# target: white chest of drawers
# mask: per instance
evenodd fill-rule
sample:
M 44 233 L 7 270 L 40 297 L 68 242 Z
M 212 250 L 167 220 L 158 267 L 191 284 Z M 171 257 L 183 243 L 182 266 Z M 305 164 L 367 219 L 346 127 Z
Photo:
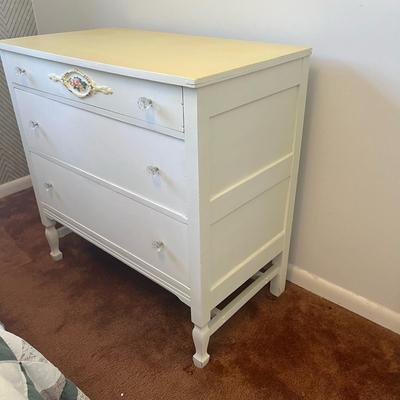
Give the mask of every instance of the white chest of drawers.
M 194 362 L 199 367 L 205 366 L 209 359 L 207 348 L 210 336 L 257 292 L 269 282 L 272 294 L 279 295 L 284 291 L 299 159 L 310 50 L 298 47 L 122 29 L 102 29 L 0 41 L 1 55 L 20 129 L 41 217 L 54 260 L 61 259 L 55 222 L 59 222 L 155 281 L 176 295 L 191 308 L 195 349 Z M 218 305 L 250 279 L 250 283 L 221 310 Z

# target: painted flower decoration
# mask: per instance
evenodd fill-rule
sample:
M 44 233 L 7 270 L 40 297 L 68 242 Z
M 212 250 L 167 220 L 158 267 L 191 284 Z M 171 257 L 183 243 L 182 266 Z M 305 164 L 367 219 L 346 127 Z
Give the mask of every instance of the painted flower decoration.
M 89 96 L 95 93 L 100 92 L 108 95 L 113 94 L 113 90 L 107 86 L 97 85 L 89 76 L 78 70 L 74 69 L 75 70 L 70 70 L 59 76 L 53 73 L 48 75 L 50 79 L 56 82 L 62 82 L 63 84 L 70 92 L 79 97 L 82 98 Z
M 85 92 L 87 88 L 88 84 L 81 78 L 77 76 L 74 76 L 70 78 L 69 82 L 71 86 L 71 87 L 80 92 Z

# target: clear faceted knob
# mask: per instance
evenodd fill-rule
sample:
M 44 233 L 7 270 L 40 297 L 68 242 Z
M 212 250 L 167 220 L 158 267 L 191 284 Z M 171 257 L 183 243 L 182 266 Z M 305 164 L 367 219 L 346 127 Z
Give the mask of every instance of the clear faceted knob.
M 16 72 L 18 75 L 22 75 L 26 74 L 26 70 L 23 68 L 17 66 L 16 68 Z
M 31 120 L 30 123 L 32 129 L 35 129 L 39 127 L 39 123 L 36 121 Z
M 156 166 L 148 166 L 147 169 L 148 172 L 154 176 L 159 175 L 160 175 L 160 169 Z
M 151 99 L 144 97 L 140 97 L 137 102 L 138 106 L 139 109 L 143 111 L 147 110 L 152 107 L 153 103 Z
M 49 182 L 45 182 L 44 185 L 45 189 L 48 191 L 49 191 L 53 188 L 53 184 Z
M 155 250 L 156 249 L 157 252 L 161 252 L 164 248 L 165 246 L 163 242 L 161 241 L 154 241 L 152 242 L 152 246 Z

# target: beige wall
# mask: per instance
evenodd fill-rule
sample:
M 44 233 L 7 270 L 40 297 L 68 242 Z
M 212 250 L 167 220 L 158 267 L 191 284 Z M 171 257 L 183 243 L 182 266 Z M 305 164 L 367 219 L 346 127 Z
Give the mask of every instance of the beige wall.
M 41 33 L 104 26 L 129 26 L 150 29 L 258 40 L 297 43 L 314 47 L 302 159 L 291 256 L 292 263 L 336 285 L 400 313 L 400 46 L 400 3 L 396 0 L 333 0 L 329 1 L 313 0 L 293 1 L 251 0 L 246 2 L 237 0 L 170 1 L 94 0 L 60 2 L 51 0 L 34 0 L 38 26 Z

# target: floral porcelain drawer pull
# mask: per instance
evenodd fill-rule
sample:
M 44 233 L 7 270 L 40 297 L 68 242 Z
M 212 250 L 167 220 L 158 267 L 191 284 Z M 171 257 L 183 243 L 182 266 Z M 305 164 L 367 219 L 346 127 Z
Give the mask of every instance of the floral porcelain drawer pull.
M 77 69 L 73 69 L 75 70 L 70 70 L 59 76 L 53 73 L 48 75 L 50 79 L 56 82 L 62 82 L 65 87 L 72 93 L 78 97 L 83 98 L 89 96 L 98 92 L 105 94 L 113 94 L 113 91 L 110 87 L 97 85 L 90 77 Z

